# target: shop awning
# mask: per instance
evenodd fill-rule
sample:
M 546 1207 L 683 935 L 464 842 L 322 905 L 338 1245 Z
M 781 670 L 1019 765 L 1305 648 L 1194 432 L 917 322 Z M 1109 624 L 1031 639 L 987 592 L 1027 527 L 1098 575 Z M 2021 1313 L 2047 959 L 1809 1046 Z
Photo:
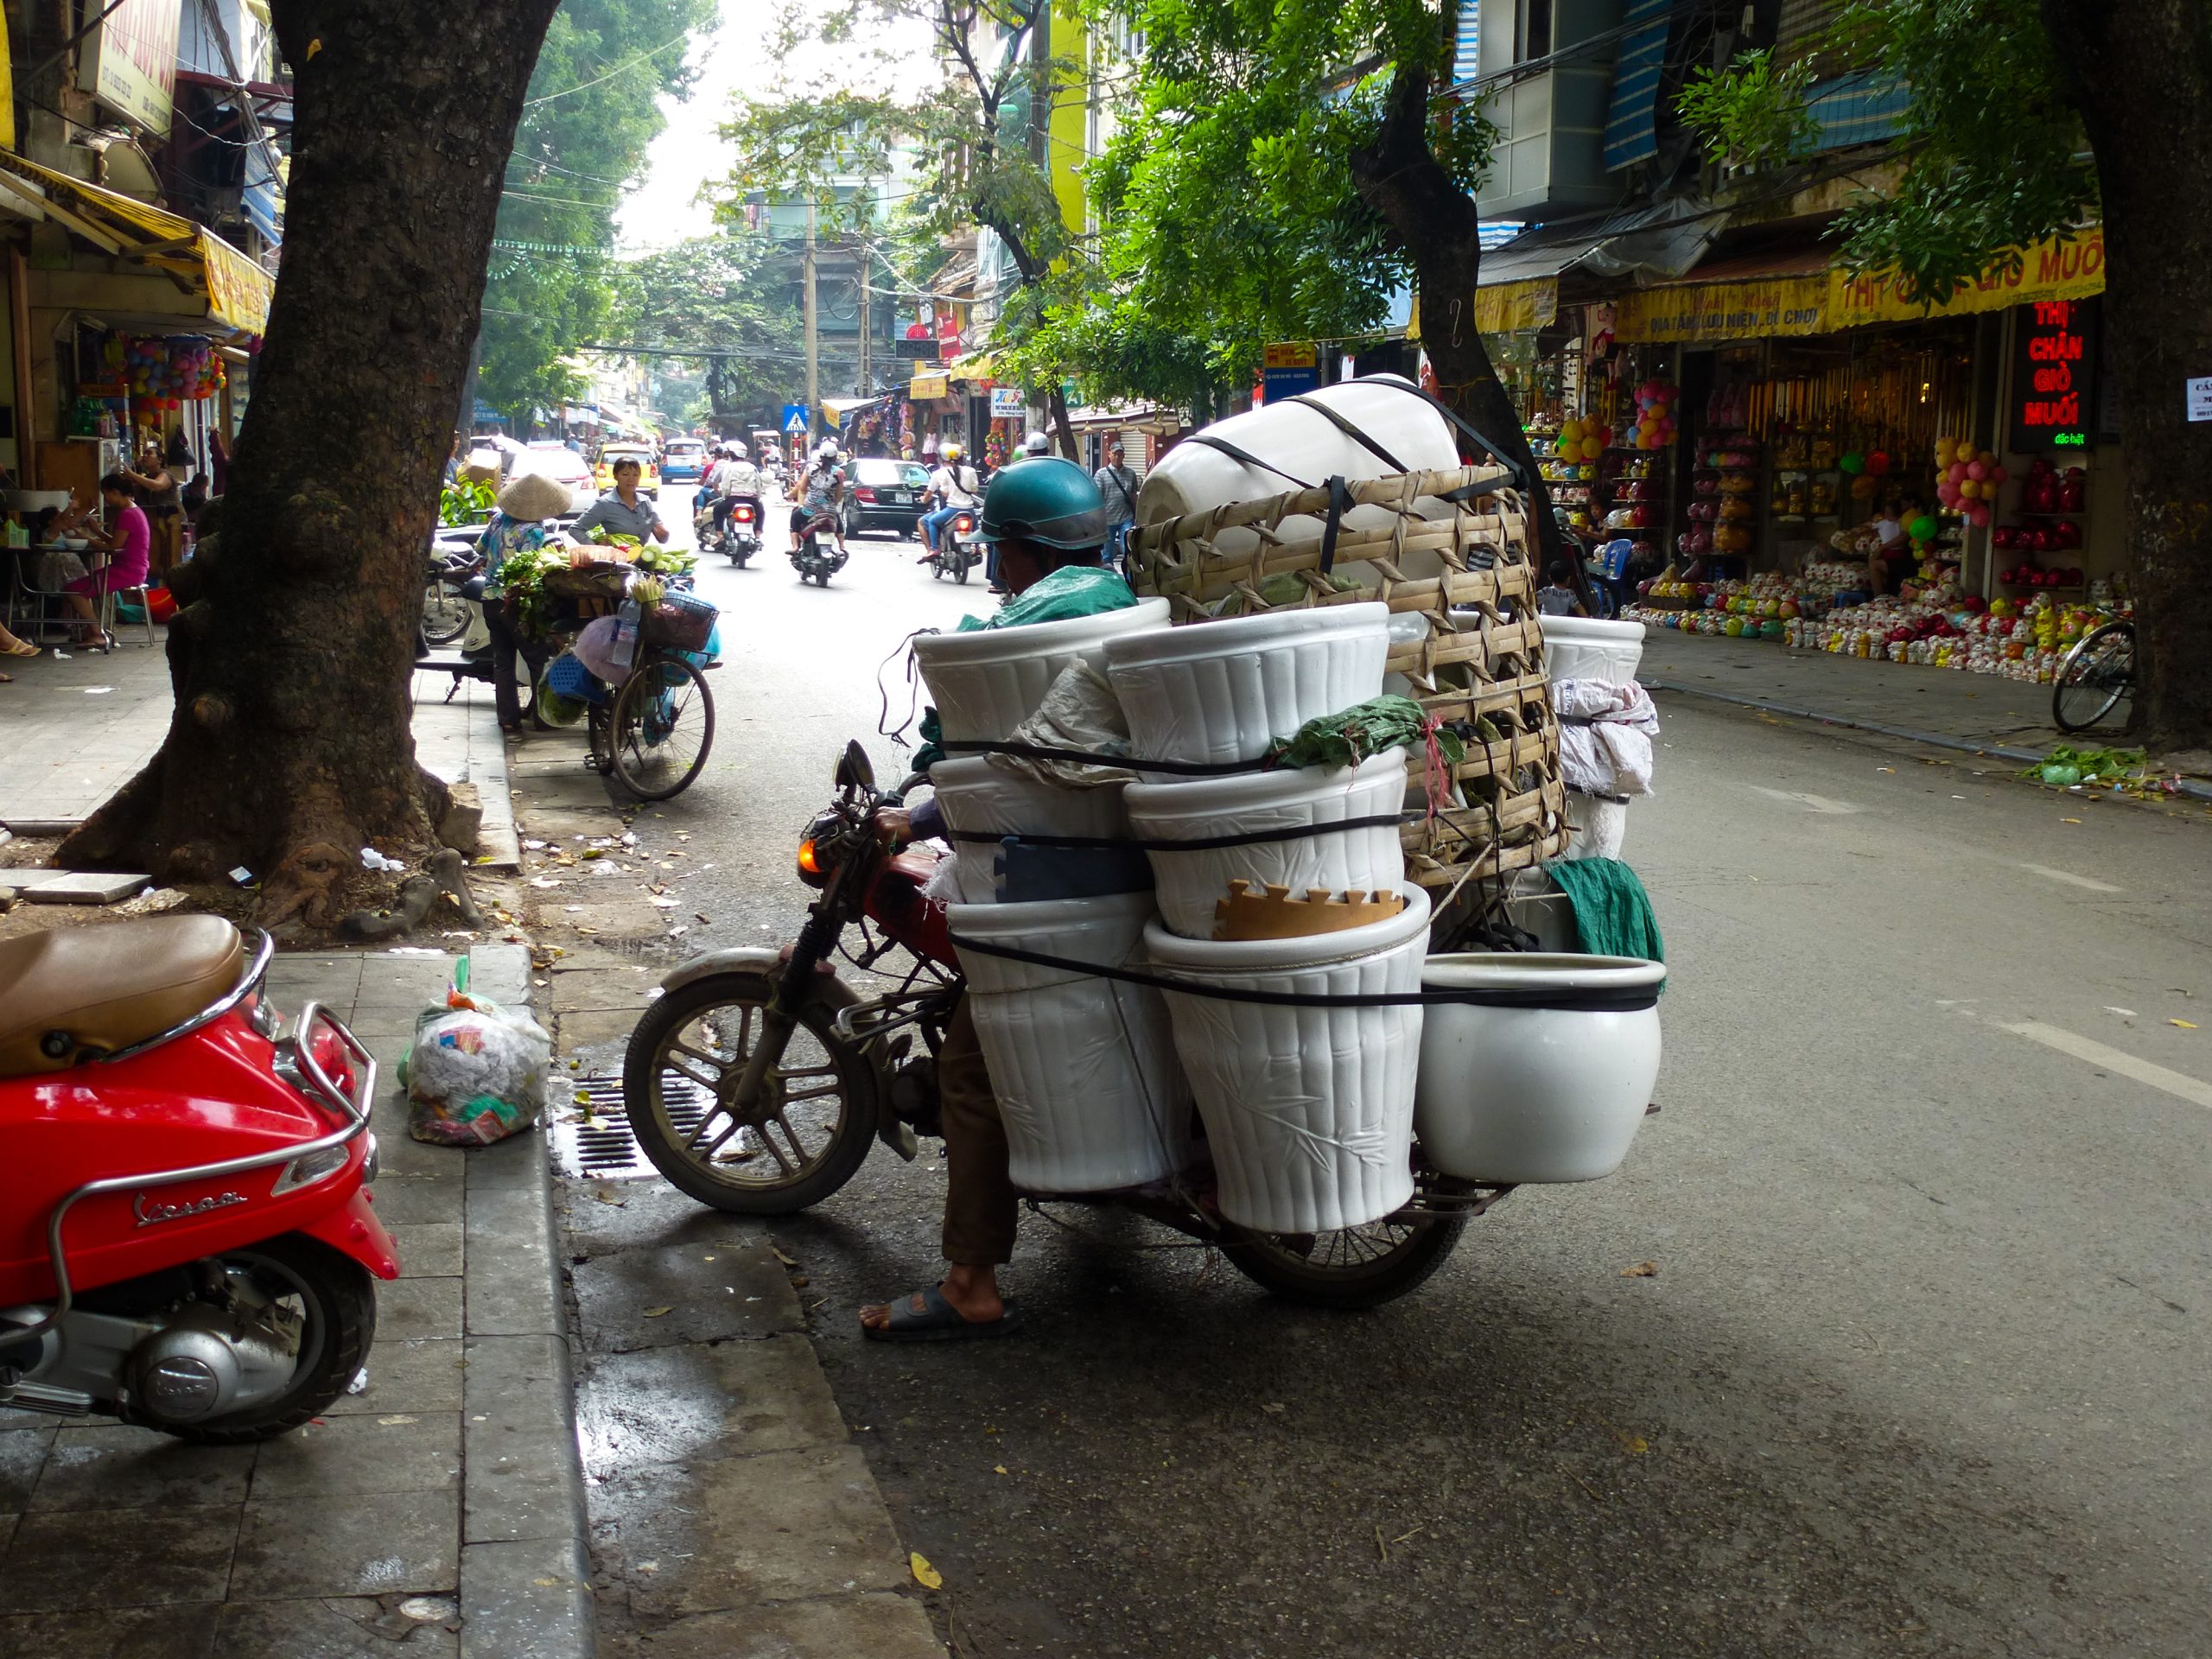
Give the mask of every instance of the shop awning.
M 1148 423 L 1155 423 L 1176 412 L 1155 404 L 1129 405 L 1085 406 L 1069 410 L 1070 426 L 1077 430 L 1116 429 L 1145 426 Z
M 830 425 L 841 429 L 849 416 L 885 401 L 885 397 L 880 396 L 863 398 L 823 398 L 822 404 Z
M 195 297 L 205 298 L 208 319 L 233 330 L 257 335 L 265 333 L 274 281 L 259 265 L 207 229 L 175 214 L 0 150 L 0 172 L 10 191 L 21 195 L 27 187 L 42 212 L 105 252 L 162 270 Z
M 945 372 L 952 379 L 973 382 L 995 379 L 997 365 L 996 354 L 989 350 L 983 350 L 960 356 L 944 365 Z

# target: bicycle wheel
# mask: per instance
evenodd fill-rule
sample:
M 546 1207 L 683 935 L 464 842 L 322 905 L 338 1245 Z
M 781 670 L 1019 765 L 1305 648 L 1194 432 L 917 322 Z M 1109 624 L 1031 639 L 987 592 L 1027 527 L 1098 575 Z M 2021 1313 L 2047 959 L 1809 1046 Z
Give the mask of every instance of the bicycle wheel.
M 2071 650 L 2062 663 L 2054 683 L 2053 720 L 2060 729 L 2071 734 L 2088 731 L 2126 704 L 2123 725 L 2132 721 L 2136 632 L 2131 621 L 2115 620 L 2094 630 Z
M 713 698 L 701 671 L 683 656 L 666 655 L 652 657 L 634 671 L 614 702 L 610 728 L 613 774 L 628 791 L 643 800 L 668 799 L 689 785 L 703 768 L 714 736 Z
M 433 579 L 425 584 L 421 628 L 426 641 L 435 648 L 454 645 L 466 635 L 471 619 L 469 602 L 459 589 L 442 579 Z

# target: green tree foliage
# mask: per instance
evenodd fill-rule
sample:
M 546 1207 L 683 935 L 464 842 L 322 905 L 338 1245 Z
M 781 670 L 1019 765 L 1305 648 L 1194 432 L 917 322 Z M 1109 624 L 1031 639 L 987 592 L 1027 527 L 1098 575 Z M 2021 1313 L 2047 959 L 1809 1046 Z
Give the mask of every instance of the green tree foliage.
M 618 267 L 611 340 L 682 353 L 700 369 L 702 378 L 684 414 L 747 415 L 781 400 L 795 382 L 803 352 L 803 320 L 791 297 L 793 260 L 763 237 L 722 234 L 696 239 Z
M 577 344 L 599 336 L 608 326 L 615 299 L 614 219 L 624 189 L 633 181 L 664 121 L 656 100 L 663 92 L 685 96 L 691 79 L 684 63 L 688 35 L 714 21 L 715 0 L 563 0 L 539 57 L 507 171 L 497 235 L 495 245 L 484 304 L 479 394 L 521 422 L 534 405 L 555 404 L 580 391 L 580 378 L 559 363 Z
M 1806 57 L 1777 67 L 1768 50 L 1744 54 L 1723 72 L 1701 65 L 1692 72 L 1675 104 L 1683 122 L 1703 137 L 1708 159 L 1745 166 L 1801 160 L 1812 153 L 1821 130 L 1804 96 L 1814 82 L 1814 62 Z
M 908 230 L 941 238 L 986 226 L 1003 241 L 1020 280 L 1003 305 L 993 345 L 1017 346 L 1033 332 L 1078 247 L 1032 143 L 1032 123 L 1077 79 L 1073 65 L 1039 49 L 1035 12 L 1012 0 L 835 0 L 796 14 L 772 49 L 784 73 L 771 99 L 742 99 L 721 132 L 736 145 L 737 159 L 725 187 L 724 216 L 734 215 L 746 192 L 815 199 L 826 225 L 850 231 L 859 201 L 834 189 L 836 181 L 890 176 L 895 151 L 919 159 L 906 201 Z M 798 66 L 809 56 L 836 63 L 834 70 L 809 77 Z M 926 39 L 936 60 L 919 67 L 912 48 Z M 1057 388 L 1057 372 L 1041 377 Z

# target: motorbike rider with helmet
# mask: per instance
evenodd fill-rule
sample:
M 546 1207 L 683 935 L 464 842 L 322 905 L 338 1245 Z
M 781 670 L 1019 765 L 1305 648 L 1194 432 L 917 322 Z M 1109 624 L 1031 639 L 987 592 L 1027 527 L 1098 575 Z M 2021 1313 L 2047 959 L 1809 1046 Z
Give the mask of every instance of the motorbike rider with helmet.
M 847 553 L 841 507 L 845 487 L 836 442 L 825 437 L 815 451 L 813 459 L 797 486 L 797 501 L 790 518 L 791 553 L 798 554 L 806 526 L 818 519 L 830 519 L 839 553 Z
M 1049 455 L 1052 452 L 1052 442 L 1049 435 L 1041 429 L 1028 433 L 1020 445 L 1020 455 L 1025 458 Z
M 741 442 L 732 441 L 721 446 L 721 458 L 710 471 L 709 480 L 713 494 L 713 524 L 717 534 L 726 538 L 728 532 L 728 521 L 736 498 L 741 496 L 757 499 L 760 492 L 760 471 L 748 459 L 747 447 Z
M 999 1293 L 995 1270 L 1012 1257 L 1018 1222 L 1018 1197 L 1010 1179 L 1008 1141 L 964 995 L 954 1011 L 937 1059 L 943 1135 L 946 1146 L 947 1185 L 942 1249 L 950 1267 L 940 1283 L 891 1303 L 861 1309 L 863 1334 L 873 1340 L 910 1342 L 1001 1335 L 1017 1327 L 1018 1308 Z M 994 475 L 982 503 L 981 535 L 995 549 L 1007 588 L 1020 595 L 1042 582 L 1077 587 L 1119 581 L 1097 567 L 1108 528 L 1101 492 L 1079 466 L 1059 457 L 1039 457 L 1014 462 Z M 895 844 L 943 834 L 944 823 L 933 798 L 908 811 L 885 810 L 878 830 Z
M 963 463 L 964 451 L 957 442 L 946 442 L 940 450 L 941 464 L 930 474 L 927 488 L 929 495 L 938 503 L 937 509 L 923 516 L 918 525 L 926 552 L 918 563 L 925 563 L 934 555 L 946 524 L 961 512 L 972 510 L 982 497 L 975 468 Z

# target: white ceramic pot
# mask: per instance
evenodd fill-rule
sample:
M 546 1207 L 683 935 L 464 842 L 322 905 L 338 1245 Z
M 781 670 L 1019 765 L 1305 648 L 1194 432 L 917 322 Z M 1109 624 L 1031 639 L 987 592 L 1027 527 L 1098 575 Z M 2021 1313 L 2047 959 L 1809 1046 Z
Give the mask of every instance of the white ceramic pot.
M 1356 1227 L 1389 1215 L 1410 1198 L 1413 1103 L 1423 1012 L 1419 1005 L 1352 1009 L 1267 1006 L 1166 992 L 1176 1042 L 1207 1131 L 1223 1211 L 1232 1221 L 1260 1231 L 1301 1233 Z M 1405 909 L 1391 918 L 1341 932 L 1284 940 L 1222 942 L 1180 938 L 1156 922 L 1145 931 L 1145 952 L 1160 972 L 1229 988 L 1328 995 L 1411 992 L 1418 988 L 1431 908 L 1426 893 L 1407 885 Z
M 1091 616 L 1007 628 L 918 635 L 912 651 L 948 741 L 1003 741 L 1039 707 L 1058 673 L 1079 658 L 1100 667 L 1102 645 L 1109 639 L 1168 628 L 1169 604 L 1165 598 L 1147 598 L 1128 607 Z
M 1132 832 L 1146 841 L 1190 841 L 1398 815 L 1403 810 L 1407 765 L 1404 751 L 1395 750 L 1370 758 L 1356 768 L 1293 769 L 1177 783 L 1130 785 L 1123 799 Z M 1404 880 L 1404 861 L 1395 822 L 1296 838 L 1186 852 L 1148 849 L 1161 916 L 1171 931 L 1187 938 L 1211 938 L 1217 901 L 1226 896 L 1230 880 L 1241 878 L 1261 886 L 1278 882 L 1300 896 L 1312 888 L 1395 892 Z
M 1421 977 L 1425 988 L 1490 993 L 1535 1001 L 1527 1007 L 1440 1002 L 1426 1009 L 1415 1125 L 1427 1162 L 1444 1173 L 1484 1183 L 1564 1183 L 1600 1179 L 1618 1169 L 1644 1116 L 1661 1061 L 1661 1028 L 1655 998 L 1666 973 L 1663 964 L 1630 958 L 1568 955 L 1469 953 L 1432 957 Z M 1575 1001 L 1592 997 L 1643 1006 L 1606 1008 L 1576 1007 Z
M 1130 834 L 1120 783 L 1085 789 L 1056 786 L 995 766 L 987 756 L 974 756 L 941 761 L 931 769 L 930 779 L 949 828 L 961 833 L 1023 834 L 1117 838 Z M 959 859 L 951 875 L 957 901 L 988 905 L 997 900 L 996 852 L 989 843 L 963 841 L 955 842 Z
M 1543 615 L 1539 621 L 1545 643 L 1547 679 L 1554 683 L 1573 679 L 1592 680 L 1622 688 L 1634 682 L 1645 639 L 1645 626 L 1639 621 Z
M 1103 1191 L 1165 1179 L 1186 1163 L 1191 1147 L 1190 1097 L 1160 993 L 1151 989 L 960 950 L 971 1013 L 1007 1135 L 1011 1177 L 1017 1186 L 1036 1193 Z M 1120 966 L 1141 961 L 1138 942 L 1154 910 L 1149 893 L 1022 905 L 952 905 L 948 912 L 954 937 L 992 942 L 1080 962 Z
M 1109 640 L 1105 648 L 1106 673 L 1130 725 L 1133 753 L 1141 760 L 1222 762 L 1257 760 L 1276 736 L 1288 737 L 1307 721 L 1379 696 L 1389 648 L 1388 609 L 1381 602 L 1361 603 L 1278 611 Z M 1147 781 L 1174 781 L 1170 774 L 1147 774 Z

